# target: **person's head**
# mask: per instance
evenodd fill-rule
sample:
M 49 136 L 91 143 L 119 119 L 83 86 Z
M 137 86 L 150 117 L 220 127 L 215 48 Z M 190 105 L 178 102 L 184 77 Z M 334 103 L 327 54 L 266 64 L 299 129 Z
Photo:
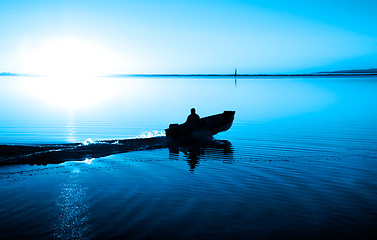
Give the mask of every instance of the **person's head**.
M 191 113 L 194 114 L 196 110 L 194 109 L 196 108 L 191 108 Z

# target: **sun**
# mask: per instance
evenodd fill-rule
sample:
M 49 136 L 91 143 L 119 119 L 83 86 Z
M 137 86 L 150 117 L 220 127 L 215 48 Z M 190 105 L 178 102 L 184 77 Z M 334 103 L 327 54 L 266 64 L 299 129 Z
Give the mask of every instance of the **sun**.
M 119 58 L 114 53 L 98 43 L 90 40 L 73 37 L 59 37 L 61 38 L 49 39 L 43 41 L 38 45 L 32 48 L 23 51 L 20 62 L 21 62 L 21 72 L 23 73 L 57 77 L 58 76 L 96 76 L 114 73 L 117 67 L 120 63 Z
M 121 62 L 118 57 L 106 48 L 95 42 L 75 37 L 60 37 L 60 38 L 47 40 L 34 47 L 24 50 L 22 55 L 21 64 L 21 72 L 28 74 L 37 75 L 37 77 L 31 77 L 21 79 L 20 84 L 26 95 L 31 95 L 33 98 L 38 99 L 45 103 L 71 110 L 93 106 L 111 97 L 115 88 L 112 83 L 105 78 L 97 77 L 114 73 L 117 67 Z

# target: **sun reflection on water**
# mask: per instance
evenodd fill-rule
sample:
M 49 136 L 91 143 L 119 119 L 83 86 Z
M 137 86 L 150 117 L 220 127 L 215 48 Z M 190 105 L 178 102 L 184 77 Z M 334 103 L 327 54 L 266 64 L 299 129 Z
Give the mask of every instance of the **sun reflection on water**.
M 61 190 L 60 195 L 58 199 L 57 205 L 58 209 L 58 215 L 56 218 L 56 222 L 53 226 L 54 234 L 55 238 L 64 239 L 90 239 L 91 226 L 88 224 L 89 218 L 89 209 L 87 193 L 86 194 L 87 188 L 80 185 L 79 177 L 80 169 L 74 169 L 68 178 L 67 182 L 61 185 Z
M 77 141 L 75 125 L 73 113 L 70 113 L 68 119 L 67 124 L 67 128 L 68 134 L 66 141 L 72 143 L 76 143 Z

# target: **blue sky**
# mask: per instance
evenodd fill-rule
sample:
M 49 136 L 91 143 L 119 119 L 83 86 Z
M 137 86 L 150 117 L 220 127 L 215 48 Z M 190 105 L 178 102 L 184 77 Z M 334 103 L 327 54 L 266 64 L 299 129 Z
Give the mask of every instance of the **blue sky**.
M 326 70 L 353 69 L 377 67 L 377 6 L 377 2 L 372 0 L 344 1 L 297 1 L 293 0 L 281 1 L 272 0 L 258 1 L 130 1 L 18 1 L 0 1 L 0 72 L 36 73 L 40 74 L 66 71 L 72 73 L 80 72 L 78 68 L 98 74 L 127 73 L 232 73 L 237 66 L 239 73 L 307 73 Z

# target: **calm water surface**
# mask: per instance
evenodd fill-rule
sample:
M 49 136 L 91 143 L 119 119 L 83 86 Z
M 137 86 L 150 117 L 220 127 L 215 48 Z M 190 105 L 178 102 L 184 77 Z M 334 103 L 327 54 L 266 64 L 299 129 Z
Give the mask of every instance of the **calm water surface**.
M 236 110 L 235 122 L 229 131 L 218 134 L 215 138 L 229 141 L 226 148 L 195 148 L 161 149 L 123 153 L 100 158 L 42 166 L 17 165 L 0 167 L 0 229 L 1 239 L 29 238 L 54 239 L 100 239 L 104 238 L 149 239 L 371 239 L 377 238 L 377 176 L 377 78 L 367 77 L 329 78 L 170 78 L 120 78 L 66 79 L 14 77 L 1 77 L 0 82 L 0 144 L 43 144 L 82 142 L 89 138 L 94 140 L 130 138 L 163 134 L 163 130 L 171 123 L 184 123 L 191 107 L 195 106 L 200 117 L 228 110 Z

